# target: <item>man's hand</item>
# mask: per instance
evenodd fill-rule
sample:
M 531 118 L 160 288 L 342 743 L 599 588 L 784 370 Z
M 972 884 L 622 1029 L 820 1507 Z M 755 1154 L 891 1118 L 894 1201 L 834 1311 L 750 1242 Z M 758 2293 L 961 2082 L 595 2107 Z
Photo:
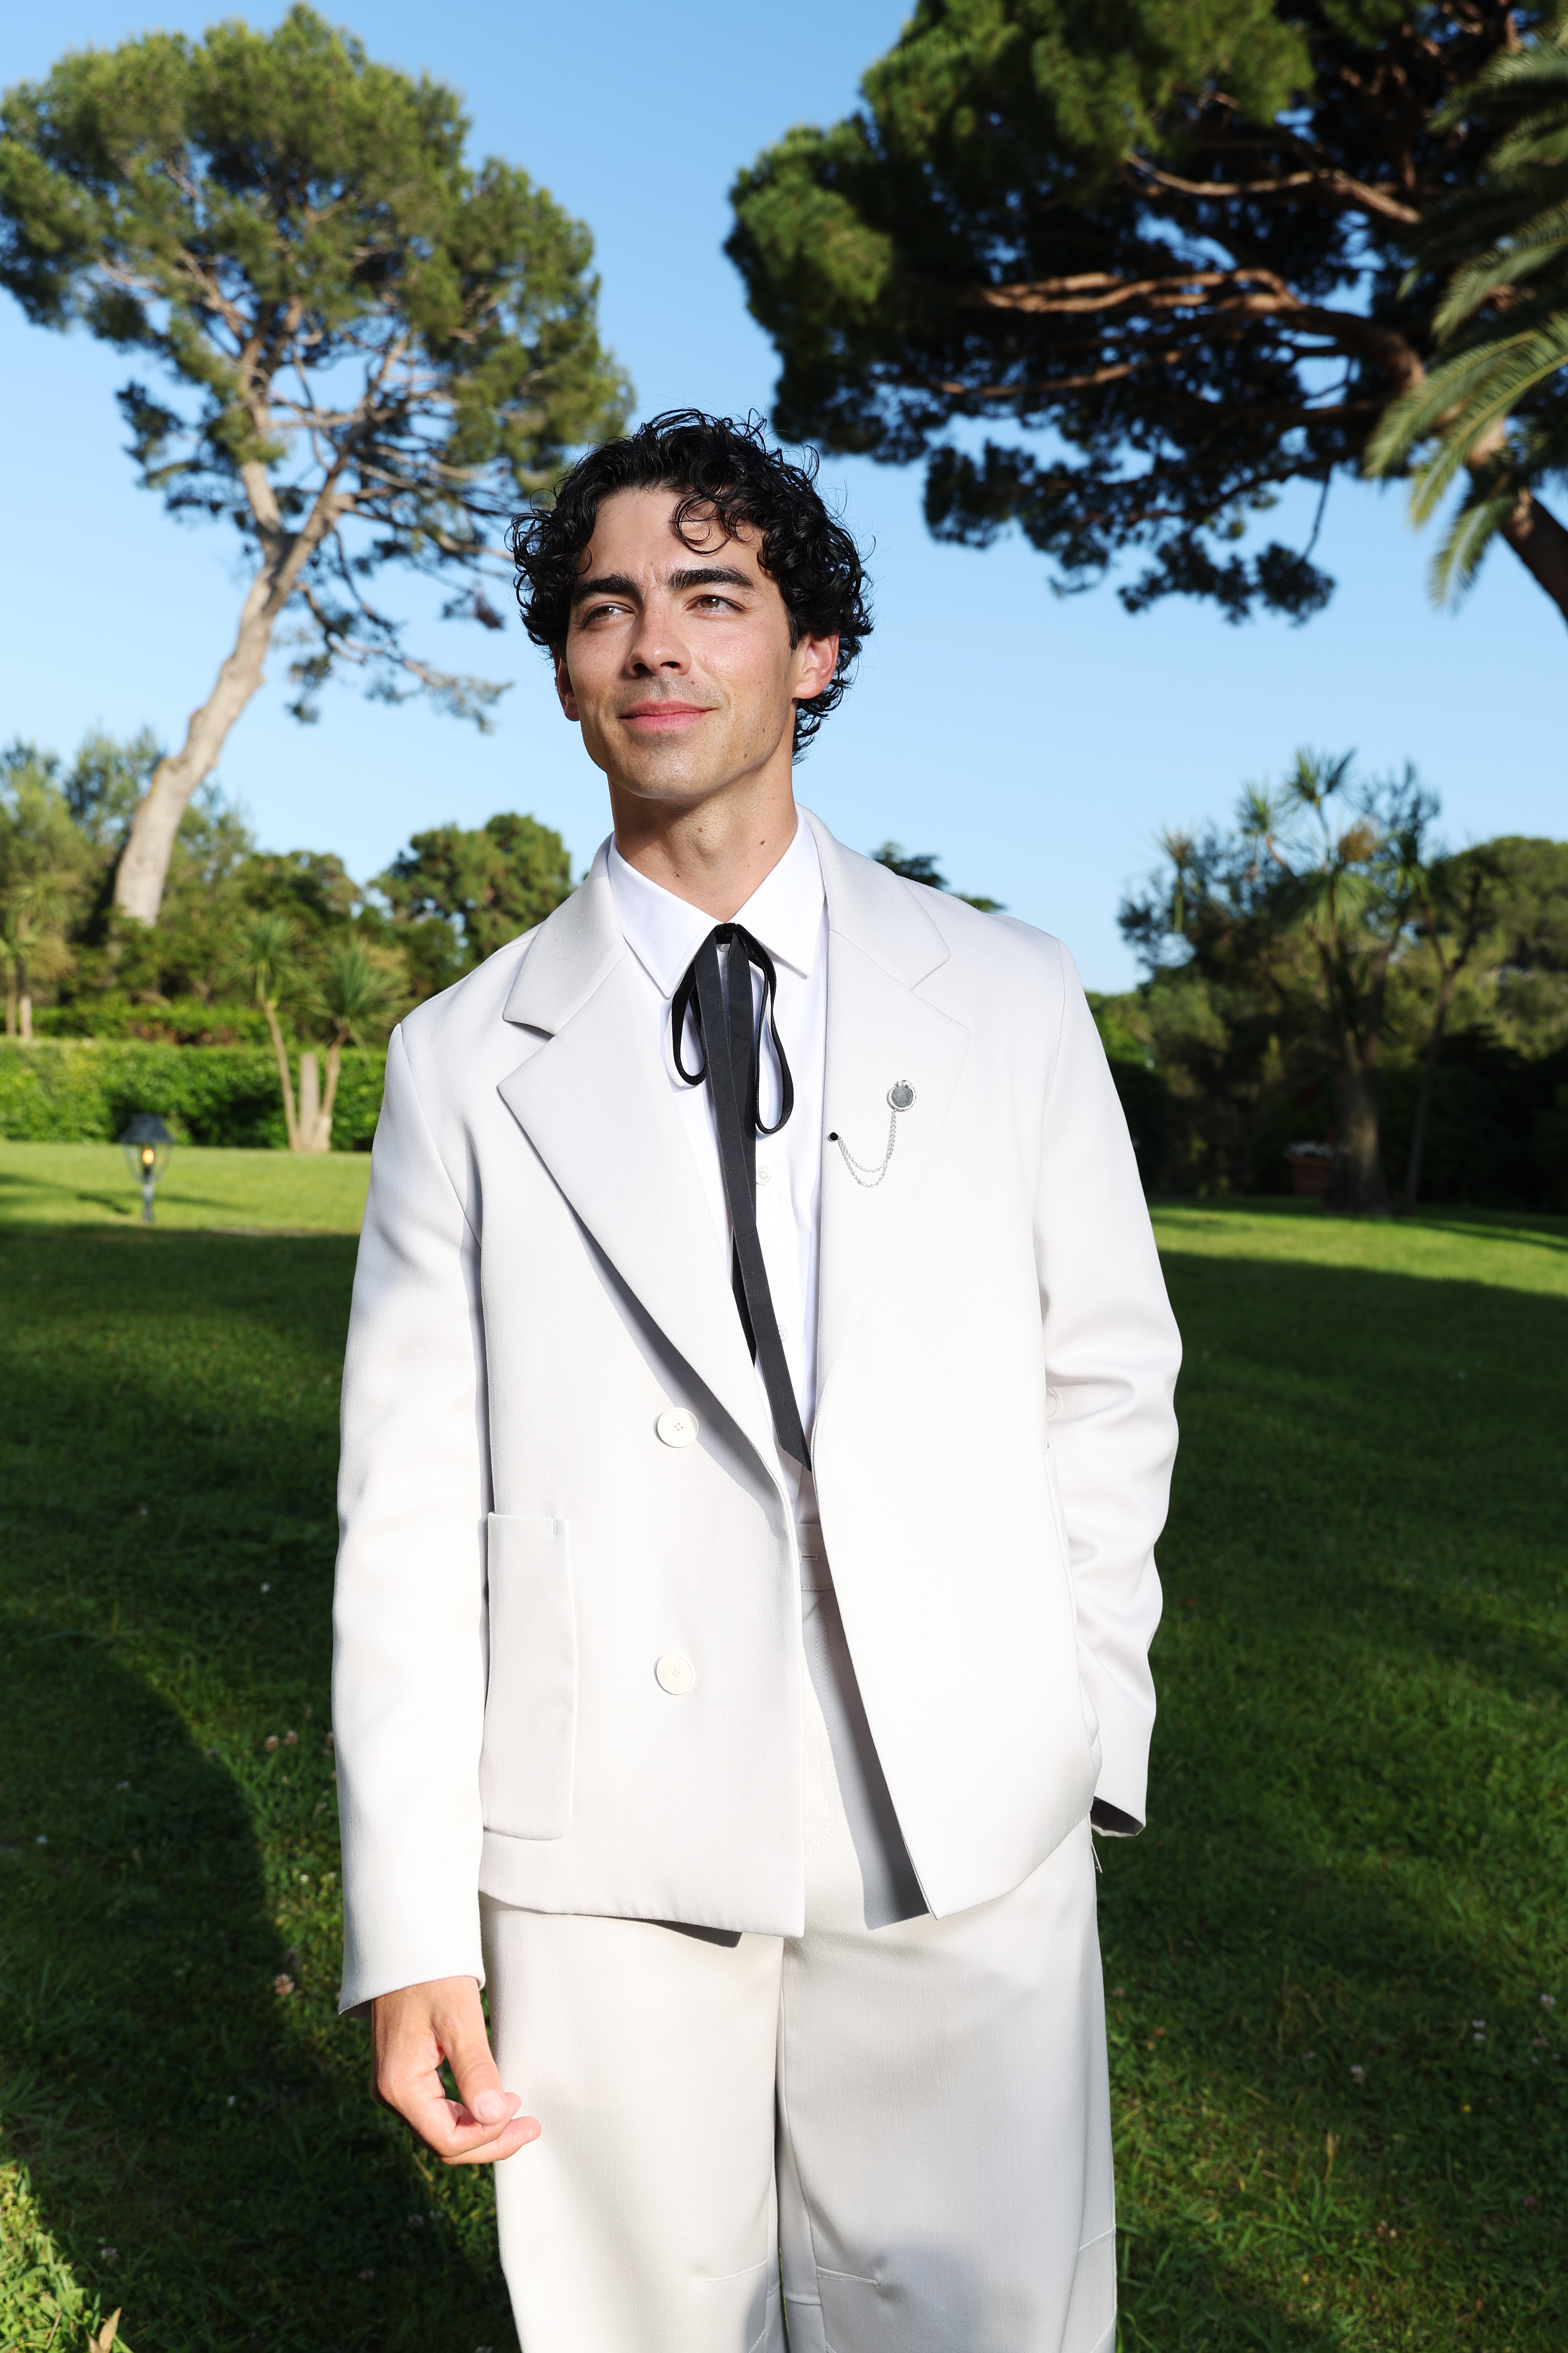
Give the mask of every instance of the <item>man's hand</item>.
M 402 2118 L 446 2164 L 489 2163 L 507 2158 L 542 2134 L 539 2121 L 521 2114 L 521 2095 L 504 2091 L 489 2047 L 478 1982 L 469 1976 L 422 1983 L 378 1997 L 373 2002 L 376 2096 Z M 443 2058 L 449 2063 L 460 2096 L 457 2102 L 447 2096 L 438 2071 Z

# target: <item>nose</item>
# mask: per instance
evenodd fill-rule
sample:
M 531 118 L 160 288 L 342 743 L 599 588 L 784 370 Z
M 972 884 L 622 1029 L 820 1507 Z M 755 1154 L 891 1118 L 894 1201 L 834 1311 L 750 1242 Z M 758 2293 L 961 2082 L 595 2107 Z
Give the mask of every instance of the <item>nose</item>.
M 689 665 L 689 655 L 676 617 L 663 599 L 656 596 L 644 605 L 627 655 L 627 667 L 633 676 L 648 677 L 658 674 L 681 674 Z

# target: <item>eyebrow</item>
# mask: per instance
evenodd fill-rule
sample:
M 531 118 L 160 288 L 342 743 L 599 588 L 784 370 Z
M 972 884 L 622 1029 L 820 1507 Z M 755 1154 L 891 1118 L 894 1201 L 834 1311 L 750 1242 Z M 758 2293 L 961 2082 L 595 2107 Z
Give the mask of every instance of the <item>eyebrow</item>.
M 678 593 L 696 587 L 728 586 L 754 592 L 758 585 L 752 577 L 736 567 L 711 565 L 681 568 L 669 576 L 668 586 Z M 627 575 L 599 575 L 576 584 L 571 599 L 574 607 L 593 597 L 603 596 L 622 596 L 636 600 L 639 591 Z

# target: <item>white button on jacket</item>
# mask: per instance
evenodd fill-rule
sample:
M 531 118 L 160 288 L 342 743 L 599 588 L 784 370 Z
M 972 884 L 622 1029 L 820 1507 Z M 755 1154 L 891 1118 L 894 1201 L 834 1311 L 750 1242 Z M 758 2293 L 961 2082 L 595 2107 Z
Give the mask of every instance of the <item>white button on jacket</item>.
M 334 1700 L 347 1929 L 344 2002 L 444 1975 L 479 1974 L 479 1891 L 519 1906 L 795 1935 L 804 1927 L 801 1602 L 792 1504 L 700 1178 L 619 929 L 603 850 L 581 888 L 544 923 L 405 1020 L 391 1042 L 345 1360 Z M 922 1894 L 939 1917 L 1012 1890 L 1101 1799 L 1142 1820 L 1153 1701 L 1146 1653 L 1161 1607 L 1152 1550 L 1167 1507 L 1178 1346 L 1124 1122 L 1083 991 L 1060 944 L 1011 918 L 985 915 L 845 850 L 813 819 L 828 912 L 825 1122 L 868 1166 L 884 1152 L 891 1085 L 914 1089 L 884 1181 L 862 1187 L 830 1146 L 822 1165 L 814 1471 L 823 1537 L 865 1714 Z M 654 1673 L 675 1631 L 700 1641 L 701 1683 L 677 1706 Z M 701 1423 L 677 1464 L 648 1435 L 675 1411 Z

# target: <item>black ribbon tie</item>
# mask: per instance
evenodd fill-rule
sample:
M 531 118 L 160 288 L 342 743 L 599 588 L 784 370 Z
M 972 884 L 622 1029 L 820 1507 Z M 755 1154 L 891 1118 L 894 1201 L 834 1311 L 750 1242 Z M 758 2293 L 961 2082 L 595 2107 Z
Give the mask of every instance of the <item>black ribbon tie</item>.
M 733 1238 L 731 1285 L 752 1359 L 760 1367 L 778 1445 L 783 1452 L 809 1468 L 810 1457 L 769 1286 L 756 1221 L 755 1139 L 778 1134 L 795 1107 L 793 1081 L 774 1018 L 777 974 L 768 951 L 741 925 L 731 923 L 717 925 L 703 941 L 671 999 L 672 1051 L 677 1073 L 689 1087 L 708 1082 L 714 1110 L 721 1171 Z M 771 1030 L 780 1079 L 780 1114 L 771 1127 L 760 1118 L 761 1047 L 764 1022 Z M 693 1073 L 685 1067 L 682 1048 L 689 1012 L 694 1020 L 702 1050 L 702 1067 Z M 751 966 L 763 975 L 762 1001 L 753 1018 Z M 724 950 L 730 985 L 726 995 L 720 951 Z

